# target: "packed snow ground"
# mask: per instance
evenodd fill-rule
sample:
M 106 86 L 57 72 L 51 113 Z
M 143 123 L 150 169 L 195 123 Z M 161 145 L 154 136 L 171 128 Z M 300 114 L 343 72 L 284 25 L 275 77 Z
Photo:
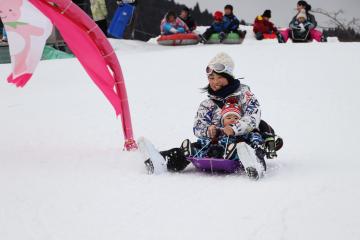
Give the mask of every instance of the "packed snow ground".
M 199 89 L 208 83 L 204 71 L 210 59 L 220 51 L 228 52 L 236 61 L 236 76 L 246 78 L 242 81 L 249 85 L 262 104 L 263 116 L 284 139 L 285 144 L 277 159 L 268 161 L 269 169 L 265 178 L 255 183 L 240 175 L 214 175 L 199 173 L 190 167 L 184 173 L 150 176 L 146 174 L 141 155 L 137 152 L 124 152 L 120 120 L 116 119 L 110 105 L 91 81 L 76 59 L 42 61 L 33 78 L 24 89 L 17 89 L 4 81 L 10 70 L 10 65 L 1 65 L 0 104 L 0 240 L 29 239 L 43 240 L 154 239 L 264 239 L 268 240 L 299 239 L 356 240 L 360 238 L 360 184 L 358 146 L 360 131 L 360 104 L 359 89 L 360 43 L 339 43 L 279 44 L 268 42 L 245 41 L 243 45 L 228 46 L 222 45 L 210 46 L 166 47 L 134 41 L 113 41 L 125 75 L 132 115 L 135 135 L 148 137 L 160 149 L 167 149 L 179 145 L 184 138 L 195 140 L 192 134 L 193 118 L 200 101 L 207 97 Z

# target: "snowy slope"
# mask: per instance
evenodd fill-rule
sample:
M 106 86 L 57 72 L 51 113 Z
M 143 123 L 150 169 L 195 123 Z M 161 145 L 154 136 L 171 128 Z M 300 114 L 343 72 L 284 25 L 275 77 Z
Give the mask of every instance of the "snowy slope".
M 0 240 L 27 239 L 47 240 L 88 239 L 260 239 L 273 240 L 286 239 L 359 239 L 360 162 L 357 156 L 360 114 L 359 84 L 360 43 L 286 44 L 247 42 L 238 46 L 214 46 L 164 47 L 155 44 L 132 41 L 113 42 L 124 70 L 131 108 L 135 135 L 149 137 L 161 150 L 177 146 L 185 138 L 195 139 L 192 135 L 193 118 L 200 101 L 206 97 L 199 89 L 208 83 L 204 71 L 209 60 L 220 51 L 228 52 L 236 61 L 236 75 L 245 79 L 262 104 L 263 118 L 271 123 L 285 141 L 285 146 L 278 159 L 270 161 L 268 175 L 259 182 L 253 182 L 242 176 L 213 176 L 195 172 L 191 167 L 183 173 L 158 176 L 146 176 L 140 153 L 136 152 L 124 153 L 120 120 L 115 119 L 113 110 L 75 59 L 42 61 L 34 77 L 24 89 L 17 89 L 4 81 L 0 82 L 0 113 Z M 10 71 L 10 65 L 1 65 L 0 78 L 4 80 Z

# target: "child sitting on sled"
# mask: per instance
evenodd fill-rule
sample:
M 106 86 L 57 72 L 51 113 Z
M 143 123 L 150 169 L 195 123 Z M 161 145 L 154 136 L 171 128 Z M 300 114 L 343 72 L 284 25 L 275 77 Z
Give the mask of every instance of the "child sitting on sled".
M 199 35 L 200 41 L 200 42 L 205 43 L 210 39 L 211 35 L 215 33 L 219 33 L 220 37 L 221 42 L 222 41 L 224 40 L 226 35 L 224 32 L 225 28 L 223 20 L 223 13 L 220 11 L 216 11 L 213 16 L 214 21 L 213 22 L 210 27 L 206 29 L 206 31 L 202 34 Z
M 180 33 L 186 33 L 190 32 L 190 31 L 187 25 L 178 17 L 177 17 L 175 12 L 171 11 L 169 11 L 161 22 L 160 28 L 161 34 L 162 35 L 168 35 Z
M 237 104 L 237 100 L 230 98 L 225 104 L 221 111 L 221 119 L 220 117 L 221 124 L 221 128 L 216 128 L 216 125 L 211 125 L 208 130 L 210 132 L 214 132 L 216 138 L 199 138 L 197 142 L 191 145 L 190 141 L 188 139 L 184 140 L 181 146 L 182 150 L 184 151 L 184 155 L 198 157 L 203 158 L 201 157 L 224 159 L 235 160 L 239 160 L 238 156 L 235 152 L 236 148 L 236 144 L 241 141 L 245 141 L 250 143 L 254 146 L 259 146 L 264 142 L 260 134 L 256 132 L 252 132 L 244 136 L 240 137 L 233 134 L 232 126 L 237 123 L 241 118 L 241 107 Z
M 304 41 L 309 39 L 309 32 L 313 27 L 313 25 L 307 18 L 306 12 L 303 8 L 298 15 L 296 17 L 290 24 L 290 28 L 292 33 L 291 36 L 293 40 L 300 40 Z

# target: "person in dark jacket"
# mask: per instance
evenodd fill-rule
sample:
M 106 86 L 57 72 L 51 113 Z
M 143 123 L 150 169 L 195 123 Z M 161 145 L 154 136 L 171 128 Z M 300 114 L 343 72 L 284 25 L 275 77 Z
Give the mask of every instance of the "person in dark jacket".
M 179 17 L 188 27 L 191 32 L 195 30 L 197 26 L 196 25 L 195 21 L 194 20 L 191 16 L 189 10 L 190 12 L 189 8 L 185 7 L 181 10 Z
M 224 19 L 223 17 L 224 25 L 224 30 L 225 34 L 227 34 L 231 32 L 237 33 L 238 34 L 240 38 L 244 38 L 246 34 L 246 31 L 243 31 L 239 30 L 240 21 L 238 19 L 233 13 L 233 6 L 231 5 L 226 5 L 224 8 Z
M 226 35 L 224 32 L 225 29 L 223 19 L 223 13 L 220 11 L 216 11 L 213 16 L 214 20 L 214 21 L 211 25 L 204 33 L 199 35 L 200 39 L 200 42 L 205 43 L 210 39 L 211 35 L 215 33 L 219 33 L 220 37 L 220 41 L 222 41 L 224 40 Z
M 264 39 L 264 34 L 277 34 L 279 33 L 278 30 L 272 22 L 270 22 L 271 14 L 271 10 L 265 10 L 263 14 L 256 17 L 256 18 L 253 25 L 253 31 L 257 40 L 260 40 Z
M 302 0 L 297 2 L 297 13 L 292 19 L 289 25 L 289 27 L 291 27 L 290 25 L 294 22 L 295 22 L 298 15 L 302 10 L 305 10 L 307 19 L 305 20 L 311 23 L 309 29 L 310 37 L 311 40 L 315 40 L 319 42 L 326 42 L 326 39 L 320 31 L 316 30 L 317 24 L 317 20 L 316 22 L 315 16 L 310 13 L 311 9 L 311 5 L 310 5 L 305 1 Z M 291 29 L 289 28 L 288 29 L 281 31 L 280 30 L 283 39 L 285 43 L 288 39 L 290 34 Z

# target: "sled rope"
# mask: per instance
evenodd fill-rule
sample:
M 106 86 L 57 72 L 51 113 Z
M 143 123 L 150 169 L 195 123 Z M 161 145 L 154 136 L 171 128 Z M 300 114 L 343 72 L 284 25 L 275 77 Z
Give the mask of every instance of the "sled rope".
M 229 140 L 229 135 L 227 138 L 224 154 L 223 157 L 225 159 L 227 149 Z
M 202 152 L 204 148 L 208 146 L 211 142 L 208 142 L 205 146 L 198 151 L 194 156 L 195 157 L 200 153 Z

